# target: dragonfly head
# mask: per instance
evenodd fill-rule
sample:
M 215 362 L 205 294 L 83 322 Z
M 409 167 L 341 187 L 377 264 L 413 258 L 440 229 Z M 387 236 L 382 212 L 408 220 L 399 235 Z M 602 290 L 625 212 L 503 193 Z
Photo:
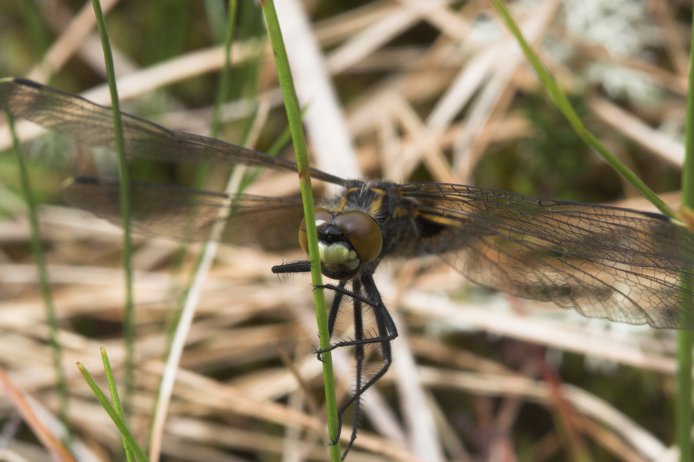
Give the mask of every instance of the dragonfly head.
M 352 278 L 359 272 L 364 265 L 376 259 L 380 254 L 383 242 L 381 229 L 372 217 L 366 213 L 359 211 L 353 211 L 334 213 L 318 207 L 315 214 L 322 273 L 328 277 L 341 280 Z M 299 229 L 299 242 L 304 251 L 308 252 L 305 222 L 302 220 Z

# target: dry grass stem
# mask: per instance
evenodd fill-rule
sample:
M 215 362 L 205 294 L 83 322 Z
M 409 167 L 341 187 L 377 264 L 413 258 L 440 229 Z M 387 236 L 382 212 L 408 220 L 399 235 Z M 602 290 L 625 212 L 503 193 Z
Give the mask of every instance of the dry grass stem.
M 384 263 L 376 275 L 378 287 L 402 334 L 393 344 L 394 366 L 363 399 L 363 425 L 348 461 L 476 460 L 501 455 L 526 460 L 566 460 L 572 455 L 564 431 L 595 460 L 659 461 L 672 459 L 669 400 L 674 392 L 675 344 L 673 332 L 589 320 L 567 310 L 486 291 L 466 281 L 436 257 Z M 487 2 L 381 0 L 355 7 L 345 2 L 277 2 L 286 32 L 316 166 L 342 177 L 410 181 L 464 182 L 540 196 L 607 202 L 622 199 L 621 206 L 647 209 L 611 171 L 574 137 Z M 170 404 L 157 425 L 163 460 L 323 460 L 326 454 L 321 368 L 314 352 L 317 343 L 308 278 L 298 275 L 278 278 L 269 271 L 273 265 L 304 258 L 298 247 L 276 252 L 221 243 L 197 289 L 198 305 L 187 332 L 179 335 L 180 368 L 169 367 Z M 676 181 L 683 158 L 682 136 L 686 85 L 689 6 L 682 2 L 634 1 L 631 9 L 590 11 L 582 1 L 537 0 L 529 10 L 525 2 L 506 2 L 538 53 L 577 106 L 587 126 L 640 173 L 670 204 L 679 205 Z M 100 173 L 84 148 L 40 136 L 44 131 L 28 123 L 18 126 L 37 191 L 46 204 L 40 208 L 42 234 L 59 322 L 76 440 L 92 453 L 75 460 L 110 460 L 118 457 L 119 436 L 72 364 L 79 360 L 101 381 L 100 345 L 107 348 L 116 374 L 122 373 L 121 325 L 123 296 L 120 228 L 60 204 L 59 184 L 71 175 Z M 4 388 L 0 418 L 12 451 L 22 455 L 58 453 L 44 434 L 56 409 L 55 380 L 25 213 L 10 156 L 0 155 L 0 374 Z M 189 28 L 155 45 L 156 27 L 146 6 L 106 1 L 118 54 L 122 56 L 118 86 L 128 109 L 173 129 L 207 133 L 217 73 L 225 60 L 201 1 L 184 9 Z M 131 422 L 143 444 L 149 431 L 176 309 L 200 245 L 193 243 L 184 257 L 176 241 L 136 237 L 137 375 Z M 38 52 L 28 27 L 0 29 L 0 62 L 6 72 L 46 81 L 105 105 L 109 99 L 98 64 L 88 54 L 94 31 L 91 11 L 71 11 L 59 3 L 54 17 L 40 8 L 50 41 Z M 269 46 L 248 20 L 233 47 L 234 99 L 224 106 L 222 138 L 233 143 L 243 138 L 264 151 L 280 138 L 286 126 Z M 269 196 L 297 194 L 295 174 L 266 171 L 244 192 Z M 339 399 L 344 401 L 354 388 L 354 357 L 345 350 L 334 353 Z M 157 164 L 137 170 L 144 177 L 189 184 L 191 170 Z M 354 335 L 347 302 L 336 339 Z M 208 189 L 223 191 L 222 169 L 213 171 Z M 30 431 L 12 430 L 16 412 L 29 422 Z M 11 145 L 3 119 L 0 123 L 0 151 Z M 278 234 L 294 237 L 298 231 L 277 222 Z M 349 437 L 352 414 L 347 413 L 341 438 Z M 14 6 L 7 8 L 7 18 L 24 18 Z M 173 29 L 178 20 L 173 11 L 163 19 Z M 367 350 L 371 371 L 380 356 Z

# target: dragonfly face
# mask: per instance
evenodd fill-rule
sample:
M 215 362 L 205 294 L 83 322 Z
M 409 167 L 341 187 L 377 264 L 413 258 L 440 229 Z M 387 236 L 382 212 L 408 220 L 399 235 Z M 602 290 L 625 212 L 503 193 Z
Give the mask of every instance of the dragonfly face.
M 325 201 L 316 212 L 316 219 L 321 257 L 321 268 L 324 275 L 333 279 L 350 280 L 362 272 L 373 273 L 382 258 L 399 253 L 415 244 L 413 240 L 418 233 L 414 219 L 416 215 L 414 202 L 401 196 L 397 184 L 386 182 L 372 182 L 368 183 L 357 180 L 346 181 L 344 191 L 330 200 Z M 299 240 L 302 247 L 306 251 L 305 225 L 302 220 L 299 232 Z
M 316 224 L 318 236 L 318 242 L 322 273 L 326 276 L 335 279 L 342 280 L 351 279 L 361 271 L 364 266 L 374 261 L 381 253 L 383 237 L 378 225 L 369 214 L 359 211 L 352 211 L 341 213 L 331 212 L 320 207 L 316 212 Z M 303 219 L 299 228 L 299 241 L 302 249 L 308 253 L 308 249 L 305 223 Z
M 353 346 L 358 359 L 355 393 L 341 409 L 359 401 L 359 396 L 385 373 L 390 363 L 390 342 L 398 334 L 371 276 L 383 258 L 437 255 L 474 282 L 522 297 L 552 302 L 577 309 L 582 315 L 661 328 L 694 329 L 694 310 L 680 301 L 694 295 L 691 282 L 694 277 L 694 235 L 662 215 L 600 205 L 536 199 L 506 192 L 457 184 L 368 182 L 346 180 L 313 168 L 311 177 L 344 187 L 343 193 L 324 201 L 317 215 L 323 274 L 339 281 L 329 316 L 331 336 L 343 296 L 353 299 L 355 339 L 334 343 L 332 347 Z M 278 244 L 290 237 L 296 244 L 296 238 L 285 226 L 296 226 L 302 248 L 307 246 L 300 201 L 297 197 L 267 197 L 238 194 L 233 196 L 170 186 L 132 182 L 134 228 L 147 235 L 204 238 L 222 210 L 234 210 L 228 215 L 227 234 L 235 244 Z M 110 110 L 81 98 L 26 80 L 0 80 L 0 108 L 69 136 L 87 145 L 113 150 L 115 144 Z M 251 165 L 296 172 L 295 164 L 254 150 L 205 137 L 173 131 L 132 115 L 122 114 L 127 156 L 178 162 L 207 162 Z M 119 221 L 118 182 L 103 179 L 77 178 L 64 190 L 67 202 L 115 222 Z M 370 378 L 362 377 L 363 348 L 372 343 L 380 348 L 383 364 Z M 364 305 L 373 309 L 377 335 L 366 338 L 361 315 Z M 278 265 L 271 270 L 277 273 L 310 271 L 308 261 Z M 257 230 L 280 230 L 270 240 Z

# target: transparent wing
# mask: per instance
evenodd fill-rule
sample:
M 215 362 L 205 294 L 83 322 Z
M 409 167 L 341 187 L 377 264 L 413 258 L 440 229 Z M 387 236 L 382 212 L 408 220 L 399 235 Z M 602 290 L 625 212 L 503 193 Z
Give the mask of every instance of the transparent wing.
M 112 109 L 91 102 L 77 95 L 67 93 L 24 79 L 0 80 L 0 107 L 9 110 L 15 117 L 29 120 L 42 126 L 59 132 L 87 145 L 115 149 Z M 125 143 L 125 151 L 128 156 L 175 162 L 211 162 L 227 164 L 240 164 L 296 171 L 295 163 L 282 159 L 273 157 L 265 153 L 211 138 L 167 129 L 154 123 L 126 113 L 121 113 Z M 313 168 L 310 174 L 315 178 L 337 184 L 343 184 L 344 180 Z
M 429 183 L 415 183 L 401 186 L 402 195 L 417 202 L 419 226 L 434 231 L 421 238 L 413 254 L 440 254 L 447 262 L 474 282 L 526 298 L 555 302 L 564 307 L 573 307 L 586 316 L 664 328 L 694 328 L 694 307 L 679 309 L 680 294 L 694 295 L 693 290 L 681 286 L 682 277 L 690 281 L 694 275 L 694 235 L 662 215 L 599 205 L 535 199 L 511 193 L 460 185 Z
M 201 240 L 207 238 L 213 224 L 221 220 L 227 221 L 222 241 L 246 245 L 258 245 L 270 250 L 298 247 L 297 232 L 303 213 L 301 199 L 297 197 L 268 197 L 249 195 L 230 196 L 225 194 L 197 190 L 168 185 L 132 181 L 130 185 L 132 226 L 135 233 L 148 237 L 165 236 L 180 240 Z M 68 204 L 93 213 L 120 226 L 119 182 L 95 178 L 78 177 L 71 180 L 63 189 L 63 198 Z

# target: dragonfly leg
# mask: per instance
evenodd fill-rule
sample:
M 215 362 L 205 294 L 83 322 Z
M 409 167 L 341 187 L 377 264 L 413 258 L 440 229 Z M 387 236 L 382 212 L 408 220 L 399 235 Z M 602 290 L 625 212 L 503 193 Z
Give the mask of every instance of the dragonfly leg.
M 350 439 L 342 455 L 343 461 L 356 439 L 361 419 L 361 395 L 364 390 L 362 385 L 363 373 L 363 365 L 365 356 L 364 351 L 364 344 L 358 343 L 354 345 L 355 366 L 355 370 L 354 409 L 354 417 Z M 353 298 L 353 313 L 354 321 L 355 341 L 359 342 L 364 339 L 364 332 L 362 306 L 360 298 Z M 338 418 L 338 438 L 341 431 L 344 414 L 349 406 L 350 400 L 340 407 Z M 361 293 L 361 283 L 358 279 L 353 281 L 352 288 L 355 294 Z
M 344 295 L 373 307 L 375 311 L 378 311 L 378 304 L 381 303 L 379 294 L 378 301 L 372 301 L 367 295 L 366 297 L 361 294 L 361 284 L 358 285 L 360 292 L 344 288 L 346 283 L 341 282 L 339 285 L 325 284 L 320 287 L 331 290 L 335 292 L 335 299 L 333 299 L 333 304 L 330 310 L 330 317 L 328 323 L 332 318 L 332 324 L 329 324 L 330 336 L 332 337 L 336 319 L 340 308 L 340 304 Z M 339 348 L 358 345 L 366 345 L 372 343 L 382 343 L 384 340 L 380 333 L 377 337 L 356 339 L 350 340 L 344 340 L 333 343 L 327 348 L 321 348 L 315 352 L 319 354 Z
M 348 281 L 341 281 L 338 286 L 330 286 L 329 288 L 335 287 L 335 295 L 329 312 L 328 323 L 328 329 L 330 340 L 332 337 L 337 317 L 343 297 L 348 291 L 344 288 L 347 282 Z M 322 354 L 333 349 L 332 348 L 324 349 L 318 348 L 316 352 L 318 360 L 322 362 Z
M 376 337 L 372 337 L 335 342 L 328 348 L 317 351 L 320 353 L 333 350 L 337 348 L 351 346 L 372 344 L 376 343 L 381 344 L 387 343 L 396 338 L 398 334 L 394 323 L 382 301 L 380 295 L 371 275 L 362 275 L 362 281 L 367 292 L 366 298 L 360 294 L 337 286 L 327 285 L 324 287 L 337 291 L 341 291 L 346 295 L 353 299 L 367 304 L 373 308 L 375 318 L 379 332 Z M 370 279 L 370 284 L 366 284 L 366 279 Z
M 375 306 L 375 302 L 365 297 L 358 293 L 353 290 L 351 291 L 345 288 L 346 282 L 342 282 L 337 286 L 330 284 L 324 284 L 313 287 L 315 288 L 319 288 L 331 290 L 331 291 L 342 294 L 354 299 L 357 298 L 362 302 L 366 304 L 371 306 Z
M 286 262 L 280 265 L 276 265 L 271 268 L 271 271 L 275 274 L 298 273 L 311 272 L 310 261 L 294 261 L 292 262 Z
M 336 286 L 335 294 L 331 308 L 329 313 L 328 324 L 328 331 L 331 338 L 333 334 L 336 321 L 342 299 L 345 294 L 344 288 L 346 284 L 346 281 L 341 281 L 337 287 Z
M 343 347 L 379 343 L 392 340 L 397 337 L 397 332 L 391 318 L 381 300 L 380 295 L 372 279 L 371 287 L 372 287 L 371 293 L 367 292 L 366 296 L 362 295 L 361 290 L 361 282 L 355 287 L 359 287 L 359 291 L 346 289 L 344 282 L 337 286 L 330 284 L 326 284 L 319 287 L 331 290 L 339 294 L 345 295 L 355 300 L 373 307 L 377 323 L 378 325 L 379 316 L 387 316 L 385 323 L 390 327 L 382 329 L 378 336 L 374 337 L 349 340 L 337 341 L 327 348 L 316 351 L 321 353 Z M 354 284 L 358 280 L 353 280 L 353 288 Z M 371 274 L 367 276 L 371 279 Z
M 364 392 L 378 381 L 388 370 L 392 362 L 392 355 L 390 342 L 397 337 L 397 329 L 391 317 L 381 299 L 380 294 L 370 274 L 364 274 L 360 280 L 353 281 L 353 289 L 355 293 L 361 294 L 362 282 L 368 298 L 377 302 L 373 306 L 375 319 L 378 331 L 378 336 L 373 338 L 364 338 L 361 298 L 354 298 L 354 310 L 355 340 L 347 342 L 338 342 L 343 345 L 347 344 L 355 346 L 356 376 L 356 384 L 354 393 L 341 407 L 338 414 L 338 427 L 341 431 L 343 416 L 350 405 L 354 404 L 354 421 L 350 439 L 342 455 L 343 461 L 356 439 L 361 417 L 361 398 Z M 374 343 L 380 344 L 383 361 L 380 368 L 367 380 L 363 382 L 364 345 Z
M 344 413 L 354 404 L 354 419 L 350 439 L 342 455 L 343 460 L 354 444 L 362 417 L 361 398 L 364 392 L 378 381 L 388 370 L 392 361 L 390 342 L 397 337 L 397 330 L 394 323 L 383 302 L 371 274 L 362 274 L 360 278 L 352 280 L 351 290 L 345 287 L 348 281 L 341 281 L 338 285 L 326 284 L 316 287 L 332 290 L 335 294 L 329 313 L 328 321 L 329 333 L 332 338 L 337 317 L 343 297 L 347 296 L 353 299 L 353 310 L 355 335 L 353 339 L 332 343 L 328 348 L 315 350 L 320 361 L 322 353 L 342 347 L 353 346 L 355 350 L 355 387 L 354 392 L 338 410 L 338 430 L 335 438 L 330 444 L 337 444 L 341 431 Z M 377 371 L 368 379 L 364 380 L 365 345 L 379 344 L 383 361 Z M 376 337 L 365 337 L 362 312 L 363 304 L 371 306 L 373 310 L 378 332 Z

